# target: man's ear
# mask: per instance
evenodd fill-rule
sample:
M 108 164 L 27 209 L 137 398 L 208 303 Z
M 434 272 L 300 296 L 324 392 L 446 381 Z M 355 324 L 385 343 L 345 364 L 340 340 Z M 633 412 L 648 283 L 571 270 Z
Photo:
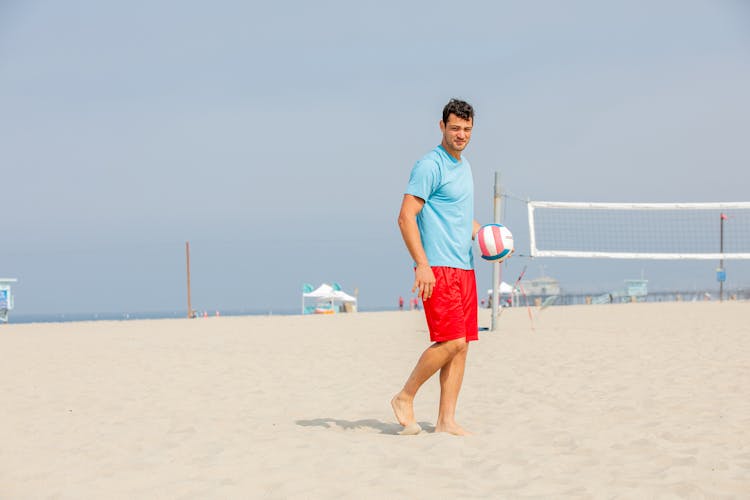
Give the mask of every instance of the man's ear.
M 439 124 L 441 132 L 444 132 L 445 130 L 445 125 L 443 121 L 444 120 L 440 120 Z

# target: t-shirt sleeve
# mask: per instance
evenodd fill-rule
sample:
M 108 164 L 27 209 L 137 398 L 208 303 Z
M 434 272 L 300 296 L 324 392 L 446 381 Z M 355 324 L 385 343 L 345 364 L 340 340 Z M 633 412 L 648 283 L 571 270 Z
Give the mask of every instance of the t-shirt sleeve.
M 418 197 L 425 201 L 429 199 L 439 185 L 440 179 L 440 174 L 438 165 L 434 161 L 426 160 L 419 160 L 414 166 L 411 172 L 410 178 L 405 193 Z

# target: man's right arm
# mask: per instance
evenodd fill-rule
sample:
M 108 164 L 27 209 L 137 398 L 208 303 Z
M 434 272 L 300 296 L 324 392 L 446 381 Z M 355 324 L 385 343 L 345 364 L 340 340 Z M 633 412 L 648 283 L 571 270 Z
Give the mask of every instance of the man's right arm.
M 405 194 L 402 203 L 398 219 L 398 223 L 403 239 L 410 254 L 416 264 L 415 275 L 415 281 L 411 292 L 418 290 L 418 295 L 424 300 L 428 299 L 432 294 L 435 282 L 435 277 L 427 258 L 421 239 L 416 219 L 417 216 L 424 206 L 424 200 L 413 195 Z

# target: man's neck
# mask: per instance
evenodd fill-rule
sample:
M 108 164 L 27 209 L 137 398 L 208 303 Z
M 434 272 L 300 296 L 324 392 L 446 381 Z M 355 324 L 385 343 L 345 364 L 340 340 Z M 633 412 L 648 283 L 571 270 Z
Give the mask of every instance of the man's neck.
M 446 152 L 458 162 L 462 161 L 461 160 L 461 153 L 462 152 L 453 150 L 445 143 L 446 142 L 442 140 L 441 145 Z

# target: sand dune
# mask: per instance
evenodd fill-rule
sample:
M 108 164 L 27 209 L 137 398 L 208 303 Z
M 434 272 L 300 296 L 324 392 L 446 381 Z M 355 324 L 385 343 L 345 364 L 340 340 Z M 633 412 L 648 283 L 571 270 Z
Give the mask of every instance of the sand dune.
M 416 436 L 402 436 L 388 405 L 427 343 L 422 313 L 400 312 L 298 317 L 227 317 L 206 319 L 18 325 L 0 327 L 0 498 L 657 498 L 750 498 L 750 303 L 726 302 L 553 307 L 536 314 L 532 327 L 525 309 L 504 310 L 500 318 L 501 332 L 480 334 L 480 342 L 472 344 L 458 414 L 459 423 L 476 434 L 468 439 L 434 433 L 438 393 L 437 379 L 427 382 L 415 403 L 417 419 L 425 431 Z M 480 325 L 489 325 L 488 311 L 481 311 Z

